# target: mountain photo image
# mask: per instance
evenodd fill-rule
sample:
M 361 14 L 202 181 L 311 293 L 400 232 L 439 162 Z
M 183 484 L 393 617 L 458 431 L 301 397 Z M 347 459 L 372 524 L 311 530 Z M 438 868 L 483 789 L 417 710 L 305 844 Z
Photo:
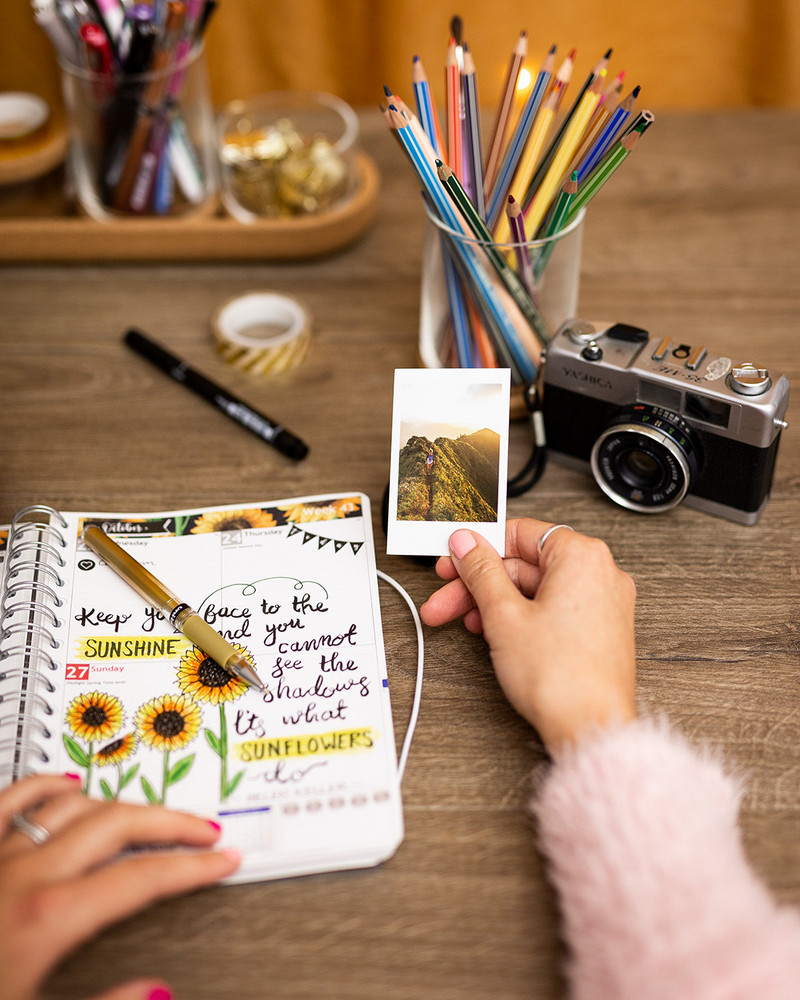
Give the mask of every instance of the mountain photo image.
M 387 492 L 387 555 L 440 556 L 448 553 L 451 534 L 460 526 L 475 529 L 500 553 L 504 554 L 507 495 L 506 485 L 508 458 L 510 377 L 509 369 L 423 368 L 395 370 L 389 485 Z
M 480 430 L 455 432 L 450 436 L 432 431 L 427 434 L 411 433 L 399 451 L 396 519 L 404 521 L 431 521 L 495 523 L 498 517 L 500 434 L 483 426 Z

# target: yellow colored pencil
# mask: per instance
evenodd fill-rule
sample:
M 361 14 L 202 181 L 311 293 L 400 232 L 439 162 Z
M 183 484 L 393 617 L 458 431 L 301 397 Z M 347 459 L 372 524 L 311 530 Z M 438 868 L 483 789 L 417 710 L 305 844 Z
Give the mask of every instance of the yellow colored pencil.
M 605 74 L 604 70 L 587 89 L 566 130 L 550 165 L 525 214 L 527 232 L 532 235 L 536 234 L 545 217 L 554 197 L 562 182 L 570 162 L 577 148 L 602 92 Z
M 559 101 L 559 94 L 554 88 L 547 97 L 544 104 L 535 120 L 531 135 L 509 189 L 509 194 L 516 202 L 520 203 L 526 191 L 537 165 L 556 113 Z M 496 243 L 503 244 L 510 242 L 510 226 L 507 213 L 504 213 L 498 221 L 495 233 Z

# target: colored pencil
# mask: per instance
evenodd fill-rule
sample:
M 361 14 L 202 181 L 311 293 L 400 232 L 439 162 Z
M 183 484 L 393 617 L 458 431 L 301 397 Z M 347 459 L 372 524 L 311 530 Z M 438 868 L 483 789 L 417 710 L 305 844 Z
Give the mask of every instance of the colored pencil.
M 436 161 L 437 174 L 463 216 L 472 232 L 479 241 L 493 267 L 535 334 L 543 345 L 547 344 L 550 338 L 547 326 L 517 274 L 495 242 L 492 235 L 451 168 L 440 161 Z
M 567 168 L 601 93 L 603 82 L 603 71 L 595 79 L 587 89 L 569 123 L 547 171 L 530 204 L 525 211 L 526 227 L 529 234 L 538 234 L 539 228 L 562 181 Z
M 532 178 L 522 202 L 526 212 L 548 169 L 557 151 L 561 146 L 562 140 L 587 91 L 602 73 L 606 72 L 612 51 L 610 47 L 591 70 L 581 87 L 571 108 L 567 111 L 548 148 L 541 160 L 536 172 Z
M 446 153 L 441 129 L 435 104 L 432 97 L 429 81 L 422 63 L 418 56 L 414 56 L 412 72 L 412 82 L 417 108 L 417 113 L 423 128 L 440 156 L 446 160 Z
M 520 34 L 510 56 L 501 92 L 501 96 L 489 144 L 484 174 L 485 194 L 491 191 L 501 159 L 520 72 L 527 53 L 527 33 L 523 30 Z
M 443 274 L 453 328 L 454 345 L 459 361 L 459 367 L 474 367 L 475 357 L 472 347 L 472 333 L 478 334 L 468 308 L 468 304 L 447 242 L 440 235 L 440 248 Z M 431 150 L 436 156 L 442 157 L 442 142 L 428 80 L 419 58 L 415 56 L 413 66 L 413 87 L 420 125 L 430 144 Z
M 480 118 L 480 110 L 477 87 L 477 80 L 474 60 L 470 49 L 465 43 L 463 57 L 462 88 L 465 116 L 465 133 L 464 144 L 466 168 L 465 174 L 469 179 L 469 188 L 472 198 L 481 217 L 485 217 L 486 212 L 482 157 L 482 144 Z
M 540 278 L 555 248 L 556 242 L 554 238 L 565 228 L 569 209 L 575 198 L 578 189 L 577 174 L 574 170 L 568 179 L 564 180 L 541 238 L 547 242 L 541 249 L 534 265 L 534 274 L 536 282 Z
M 625 134 L 601 161 L 589 176 L 579 190 L 568 211 L 564 225 L 568 226 L 575 218 L 582 208 L 586 206 L 632 151 L 642 134 L 636 131 L 632 131 Z
M 514 301 L 501 285 L 495 285 L 483 267 L 474 247 L 461 240 L 450 240 L 449 242 L 466 274 L 476 289 L 476 303 L 496 332 L 497 340 L 506 347 L 518 378 L 527 384 L 536 376 L 540 352 L 534 336 L 527 338 L 524 331 L 527 325 L 520 313 L 521 326 L 515 326 L 512 313 L 516 308 Z M 440 182 L 433 166 L 426 158 L 407 120 L 395 108 L 389 107 L 388 120 L 398 138 L 444 225 L 457 233 L 465 233 L 469 229 L 453 207 L 451 200 Z
M 632 123 L 625 128 L 623 135 L 633 131 L 643 134 L 650 126 L 654 120 L 654 116 L 650 110 L 642 110 L 636 117 Z
M 451 37 L 448 47 L 446 66 L 446 100 L 447 122 L 447 152 L 448 162 L 459 177 L 463 172 L 463 160 L 462 145 L 463 127 L 462 122 L 463 112 L 461 92 L 460 71 L 456 54 L 456 46 L 455 39 Z
M 580 184 L 608 151 L 621 134 L 634 109 L 636 100 L 640 91 L 640 87 L 636 86 L 625 99 L 620 102 L 609 118 L 601 133 L 597 137 L 594 143 L 580 161 L 578 168 L 578 183 Z
M 492 228 L 496 225 L 504 206 L 509 186 L 521 158 L 537 113 L 544 97 L 551 78 L 555 59 L 554 46 L 548 52 L 542 64 L 531 92 L 524 106 L 503 158 L 488 199 L 486 213 L 487 222 Z
M 559 108 L 571 75 L 574 56 L 572 52 L 564 61 L 559 69 L 554 82 L 536 118 L 522 157 L 509 187 L 507 197 L 512 195 L 517 203 L 521 202 L 535 171 L 554 120 Z M 508 214 L 500 218 L 495 229 L 496 241 L 503 244 L 508 241 L 509 235 Z
M 521 207 L 511 194 L 509 195 L 506 208 L 506 212 L 509 222 L 509 228 L 515 251 L 520 279 L 531 297 L 532 301 L 536 302 L 535 296 L 536 284 L 524 223 L 524 218 Z

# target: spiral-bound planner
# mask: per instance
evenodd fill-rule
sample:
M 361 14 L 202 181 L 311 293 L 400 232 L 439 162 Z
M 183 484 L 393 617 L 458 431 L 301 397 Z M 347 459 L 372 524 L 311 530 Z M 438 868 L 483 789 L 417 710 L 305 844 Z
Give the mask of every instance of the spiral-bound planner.
M 63 513 L 38 505 L 20 510 L 3 538 L 0 650 L 0 780 L 3 784 L 32 772 L 79 773 L 85 793 L 98 798 L 155 803 L 220 818 L 226 843 L 243 851 L 243 865 L 233 880 L 243 881 L 378 864 L 393 854 L 404 836 L 368 497 L 358 493 L 288 499 L 238 507 L 135 514 Z M 141 598 L 80 539 L 86 524 L 97 524 L 252 661 L 267 690 L 262 692 L 227 674 Z

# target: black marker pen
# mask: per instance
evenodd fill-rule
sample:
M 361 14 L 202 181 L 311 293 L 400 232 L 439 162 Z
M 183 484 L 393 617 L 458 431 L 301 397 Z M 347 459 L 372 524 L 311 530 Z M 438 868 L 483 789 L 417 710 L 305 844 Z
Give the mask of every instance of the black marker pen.
M 242 426 L 292 459 L 301 460 L 307 455 L 309 446 L 281 425 L 251 407 L 195 370 L 136 329 L 129 329 L 124 336 L 125 344 L 162 370 L 176 381 L 184 385 Z

